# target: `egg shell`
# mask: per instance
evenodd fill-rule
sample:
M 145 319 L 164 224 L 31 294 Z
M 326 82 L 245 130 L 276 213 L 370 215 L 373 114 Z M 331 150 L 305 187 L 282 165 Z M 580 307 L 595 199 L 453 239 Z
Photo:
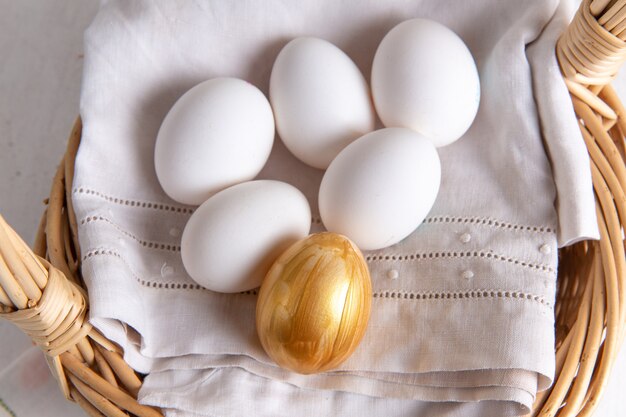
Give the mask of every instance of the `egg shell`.
M 379 249 L 395 244 L 408 236 L 420 225 L 434 204 L 440 186 L 441 168 L 438 153 L 430 141 L 412 130 L 401 128 L 387 128 L 366 134 L 345 148 L 333 161 L 323 177 L 319 192 L 319 209 L 324 226 L 330 231 L 345 235 L 356 243 L 363 250 Z
M 290 151 L 299 159 L 305 163 L 316 168 L 325 169 L 336 155 L 346 146 L 360 136 L 374 129 L 375 116 L 366 80 L 354 62 L 342 51 L 334 45 L 322 39 L 307 37 L 293 39 L 280 52 L 274 64 L 270 79 L 270 99 L 274 112 L 278 134 Z
M 201 205 L 190 218 L 183 232 L 181 244 L 181 254 L 184 267 L 193 280 L 204 287 L 214 291 L 229 293 L 249 290 L 260 286 L 263 278 L 276 258 L 292 244 L 308 235 L 311 224 L 311 213 L 307 199 L 298 189 L 286 183 L 270 180 L 259 180 L 238 184 L 217 193 Z
M 384 38 L 377 49 L 373 63 L 371 76 L 372 94 L 376 110 L 385 127 L 404 127 L 417 131 L 430 139 L 438 147 L 448 145 L 461 137 L 471 125 L 477 113 L 480 99 L 480 82 L 475 62 L 469 50 L 460 37 L 443 25 L 428 19 L 413 19 L 401 23 L 394 27 Z
M 335 368 L 352 354 L 365 334 L 370 314 L 372 294 L 370 276 L 367 264 L 359 249 L 347 237 L 326 232 L 311 235 L 288 248 L 272 265 L 259 291 L 256 312 L 257 334 L 265 351 L 279 366 L 304 374 L 318 373 Z
M 234 184 L 253 179 L 261 170 L 269 157 L 275 134 L 273 114 L 268 101 L 259 89 L 243 80 L 232 78 L 216 78 L 201 83 L 186 92 L 174 105 L 166 116 L 159 130 L 155 148 L 155 168 L 158 179 L 166 194 L 180 203 L 198 205 L 218 191 Z

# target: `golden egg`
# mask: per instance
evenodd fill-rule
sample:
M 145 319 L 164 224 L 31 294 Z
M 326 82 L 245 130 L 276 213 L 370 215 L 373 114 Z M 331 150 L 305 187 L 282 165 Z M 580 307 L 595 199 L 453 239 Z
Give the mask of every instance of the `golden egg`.
M 284 252 L 271 267 L 260 289 L 256 311 L 256 327 L 262 345 L 267 353 L 279 366 L 304 374 L 322 372 L 336 367 L 350 356 L 357 347 L 365 333 L 371 306 L 371 282 L 367 265 L 359 249 L 346 237 L 333 233 L 317 233 L 297 242 Z

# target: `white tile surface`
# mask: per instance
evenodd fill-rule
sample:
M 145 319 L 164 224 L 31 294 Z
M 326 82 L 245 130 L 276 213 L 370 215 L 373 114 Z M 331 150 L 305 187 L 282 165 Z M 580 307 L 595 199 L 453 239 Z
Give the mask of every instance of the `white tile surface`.
M 67 137 L 77 113 L 82 64 L 82 33 L 96 12 L 97 0 L 18 1 L 14 0 L 0 0 L 0 144 L 0 212 L 28 242 L 32 242 L 43 207 L 42 200 L 47 197 L 56 166 L 63 152 Z M 0 397 L 13 408 L 18 417 L 53 416 L 78 416 L 82 414 L 78 408 L 67 404 L 56 387 L 53 379 L 42 376 L 36 385 L 30 378 L 20 376 L 19 368 L 30 360 L 41 366 L 41 356 L 35 352 L 27 338 L 6 322 L 0 322 Z M 621 391 L 626 383 L 626 349 L 619 357 L 605 395 L 595 415 L 610 417 L 622 416 Z M 14 404 L 15 399 L 5 396 L 14 392 L 8 389 L 20 381 L 31 389 L 35 399 L 28 404 L 21 402 Z M 626 75 L 615 83 L 622 97 L 626 101 Z M 0 417 L 6 413 L 0 404 Z

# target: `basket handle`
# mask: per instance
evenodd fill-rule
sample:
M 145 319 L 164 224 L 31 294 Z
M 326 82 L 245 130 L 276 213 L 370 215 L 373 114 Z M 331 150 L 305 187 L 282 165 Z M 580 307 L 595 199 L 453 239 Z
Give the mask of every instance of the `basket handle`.
M 35 247 L 40 256 L 35 254 L 0 215 L 0 317 L 11 321 L 27 334 L 46 353 L 46 359 L 66 398 L 77 402 L 90 416 L 121 416 L 129 412 L 136 416 L 163 417 L 157 409 L 139 404 L 136 399 L 142 380 L 124 361 L 121 349 L 108 340 L 88 323 L 88 298 L 83 287 L 76 260 L 78 252 L 71 200 L 66 190 L 71 188 L 71 177 L 73 173 L 73 162 L 80 138 L 81 124 L 78 118 L 68 145 L 68 149 L 55 177 L 47 209 L 40 227 Z
M 21 328 L 45 352 L 50 356 L 57 356 L 77 345 L 90 331 L 92 327 L 86 322 L 87 302 L 83 290 L 65 278 L 63 274 L 45 260 L 34 255 L 24 242 L 0 215 L 0 306 L 2 310 L 0 317 L 9 320 Z
M 626 59 L 626 0 L 584 0 L 575 17 L 557 43 L 556 53 L 566 85 L 570 93 L 581 132 L 590 156 L 592 180 L 595 193 L 598 224 L 601 238 L 599 242 L 583 242 L 562 251 L 559 269 L 559 292 L 556 315 L 557 330 L 557 348 L 555 380 L 552 389 L 539 394 L 533 408 L 533 416 L 589 416 L 596 408 L 608 381 L 610 371 L 622 343 L 626 326 L 626 260 L 622 233 L 626 223 L 626 153 L 625 149 L 626 111 L 610 84 Z

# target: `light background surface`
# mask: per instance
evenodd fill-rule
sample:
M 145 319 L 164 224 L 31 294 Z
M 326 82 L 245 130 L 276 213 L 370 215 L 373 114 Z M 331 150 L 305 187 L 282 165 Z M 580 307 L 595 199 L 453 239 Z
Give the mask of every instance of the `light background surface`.
M 53 175 L 64 150 L 67 138 L 78 111 L 82 66 L 82 35 L 97 10 L 98 2 L 94 0 L 21 1 L 17 0 L 0 0 L 0 212 L 25 240 L 31 245 L 43 208 L 43 201 L 48 195 Z M 43 357 L 25 336 L 9 323 L 0 320 L 0 417 L 11 416 L 7 409 L 11 409 L 17 417 L 62 416 L 71 417 L 84 415 L 78 407 L 66 402 L 46 368 Z M 620 393 L 626 383 L 626 348 L 621 354 L 612 374 L 607 390 L 595 415 L 606 417 L 615 417 L 623 415 Z M 616 87 L 622 98 L 626 100 L 626 75 L 616 81 Z M 25 391 L 31 392 L 28 397 L 23 396 Z

